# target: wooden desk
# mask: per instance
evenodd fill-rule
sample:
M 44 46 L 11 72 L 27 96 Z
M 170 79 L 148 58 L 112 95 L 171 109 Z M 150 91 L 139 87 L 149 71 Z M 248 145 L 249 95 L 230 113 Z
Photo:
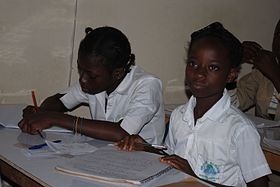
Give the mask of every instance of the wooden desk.
M 50 185 L 48 185 L 39 179 L 30 174 L 21 168 L 17 166 L 10 161 L 1 156 L 0 159 L 0 171 L 1 175 L 6 177 L 6 178 L 20 186 L 30 186 L 35 187 L 48 186 Z
M 263 151 L 267 161 L 271 169 L 275 171 L 280 172 L 280 151 L 274 150 L 270 148 L 263 146 Z
M 29 137 L 34 141 L 34 136 L 21 133 L 19 129 L 8 129 L 2 128 L 0 131 L 0 168 L 1 174 L 10 180 L 22 187 L 26 187 L 33 186 L 37 187 L 41 186 L 68 187 L 84 186 L 105 187 L 110 186 L 119 187 L 124 185 L 128 187 L 131 186 L 135 187 L 135 185 L 123 184 L 117 184 L 105 183 L 86 179 L 69 175 L 63 174 L 59 172 L 54 169 L 58 164 L 70 158 L 61 156 L 50 158 L 28 158 L 20 151 L 22 151 L 18 144 L 26 144 L 26 142 L 30 142 Z M 190 176 L 177 170 L 170 170 L 173 172 L 160 176 L 158 178 L 142 185 L 140 187 L 157 186 L 167 184 L 185 179 L 190 177 Z M 58 137 L 64 141 L 64 139 L 60 133 L 47 132 L 48 139 L 52 140 L 54 139 L 58 139 Z M 108 142 L 97 140 L 92 140 L 95 146 L 97 147 L 106 145 Z M 73 138 L 73 134 L 68 134 L 68 138 Z M 211 186 L 203 182 L 199 182 L 206 185 Z

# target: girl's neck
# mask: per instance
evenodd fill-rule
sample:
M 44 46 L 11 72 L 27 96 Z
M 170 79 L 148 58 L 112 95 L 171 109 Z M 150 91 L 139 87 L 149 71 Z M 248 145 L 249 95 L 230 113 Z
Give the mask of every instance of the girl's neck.
M 217 97 L 209 98 L 210 97 L 204 98 L 196 98 L 196 105 L 194 109 L 194 118 L 196 124 L 197 119 L 201 118 L 208 110 L 218 102 L 221 97 L 222 97 L 223 93 Z
M 119 79 L 114 82 L 111 88 L 109 88 L 106 92 L 108 96 L 118 87 L 123 80 L 127 74 L 128 73 L 125 74 Z

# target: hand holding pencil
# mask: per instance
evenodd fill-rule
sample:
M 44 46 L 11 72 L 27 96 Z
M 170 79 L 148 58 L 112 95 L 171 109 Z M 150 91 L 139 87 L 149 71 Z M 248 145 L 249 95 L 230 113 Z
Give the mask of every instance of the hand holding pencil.
M 34 105 L 29 105 L 25 108 L 23 110 L 23 118 L 27 118 L 33 115 L 38 112 L 39 112 L 39 107 L 38 107 L 36 98 L 35 93 L 34 91 L 31 92 L 31 96 L 33 104 Z
M 50 120 L 46 120 L 49 118 L 49 115 L 45 113 L 42 112 L 41 113 L 37 104 L 35 93 L 33 90 L 31 93 L 32 98 L 33 106 L 30 105 L 26 107 L 23 111 L 23 118 L 18 124 L 18 125 L 23 132 L 26 132 L 32 134 L 37 134 L 41 135 L 41 131 L 44 129 L 51 127 Z

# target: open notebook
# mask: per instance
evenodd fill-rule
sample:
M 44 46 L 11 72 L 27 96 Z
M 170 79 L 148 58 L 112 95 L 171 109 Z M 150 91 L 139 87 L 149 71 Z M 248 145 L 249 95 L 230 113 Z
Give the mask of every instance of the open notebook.
M 0 125 L 1 125 L 8 128 L 19 128 L 17 124 L 22 118 L 22 110 L 28 105 L 22 104 L 0 104 Z
M 138 151 L 134 151 L 130 152 L 117 150 L 115 146 L 108 145 L 92 153 L 86 155 L 82 155 L 71 159 L 57 166 L 56 165 L 56 170 L 69 174 L 77 176 L 94 180 L 111 182 L 116 183 L 124 183 L 141 184 L 149 181 L 165 173 L 171 169 L 171 166 L 164 164 L 159 161 L 160 155 L 155 154 L 146 152 Z
M 22 110 L 28 105 L 24 104 L 0 104 L 0 126 L 2 126 L 8 128 L 20 128 L 18 127 L 18 123 L 22 118 Z M 45 131 L 64 132 L 72 132 L 72 131 L 57 127 L 53 127 L 51 128 L 43 130 Z

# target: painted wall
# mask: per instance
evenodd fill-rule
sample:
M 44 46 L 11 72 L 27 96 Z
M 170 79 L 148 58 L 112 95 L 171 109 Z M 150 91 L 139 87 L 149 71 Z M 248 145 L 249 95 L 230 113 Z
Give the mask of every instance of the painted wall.
M 77 49 L 80 41 L 84 36 L 84 30 L 86 26 L 97 27 L 107 25 L 117 27 L 127 35 L 131 43 L 132 49 L 136 56 L 136 63 L 149 72 L 155 74 L 162 79 L 164 90 L 164 96 L 166 104 L 175 103 L 184 103 L 186 99 L 183 86 L 185 62 L 185 51 L 190 33 L 214 21 L 220 21 L 241 40 L 255 40 L 265 48 L 271 49 L 272 36 L 275 25 L 280 16 L 280 0 L 274 0 L 171 0 L 47 0 L 0 0 L 0 103 L 24 103 L 31 104 L 30 90 L 36 90 L 39 102 L 52 94 L 56 93 L 77 81 L 77 71 L 76 67 Z M 241 72 L 241 76 L 250 71 L 250 66 L 245 66 Z

